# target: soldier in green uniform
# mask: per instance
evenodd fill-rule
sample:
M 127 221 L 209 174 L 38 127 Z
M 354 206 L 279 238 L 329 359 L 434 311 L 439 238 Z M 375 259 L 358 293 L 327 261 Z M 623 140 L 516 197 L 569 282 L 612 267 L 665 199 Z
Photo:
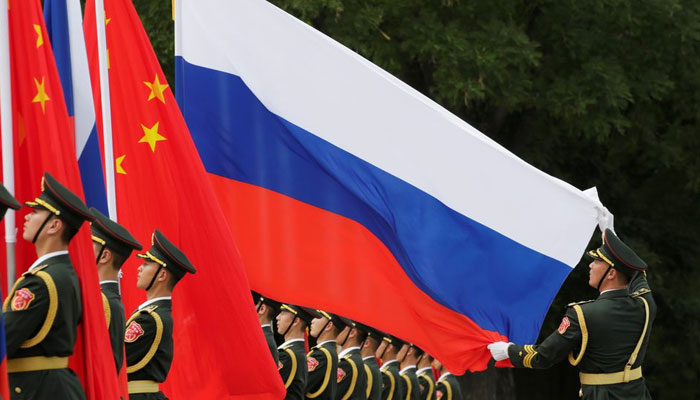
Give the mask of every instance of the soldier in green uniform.
M 382 342 L 377 350 L 377 357 L 382 360 L 382 365 L 380 369 L 382 373 L 382 400 L 401 400 L 405 399 L 406 388 L 404 380 L 399 375 L 399 363 L 397 359 L 397 355 L 404 343 L 402 340 L 388 334 L 384 334 Z
M 397 356 L 400 363 L 400 369 L 399 374 L 405 383 L 406 391 L 404 399 L 407 400 L 420 400 L 420 389 L 416 371 L 417 371 L 417 363 L 423 352 L 421 349 L 410 343 L 405 343 L 402 347 Z
M 417 370 L 416 372 L 420 388 L 420 400 L 435 400 L 435 381 L 432 368 L 433 357 L 425 352 L 424 351 L 417 363 Z
M 365 340 L 360 344 L 361 350 L 362 360 L 364 364 L 367 379 L 366 394 L 367 400 L 381 400 L 382 392 L 382 374 L 376 358 L 376 352 L 383 339 L 383 334 L 379 331 L 369 326 L 358 323 L 356 325 L 359 330 L 367 333 Z
M 124 338 L 126 354 L 129 398 L 135 400 L 167 399 L 165 395 L 159 391 L 159 384 L 165 381 L 171 365 L 173 356 L 173 345 L 172 292 L 175 286 L 187 273 L 194 274 L 196 270 L 184 253 L 166 238 L 157 228 L 152 236 L 152 247 L 144 254 L 136 255 L 144 260 L 143 264 L 138 268 L 137 287 L 146 291 L 147 301 L 141 304 L 132 314 L 126 323 Z
M 326 312 L 322 310 L 316 310 L 318 314 L 311 323 L 310 332 L 310 336 L 317 338 L 317 345 L 313 347 L 307 356 L 308 380 L 306 390 L 306 398 L 310 399 L 327 400 L 335 400 L 337 388 L 338 354 L 337 355 L 336 339 L 341 330 L 345 328 L 345 323 L 337 315 Z
M 8 209 L 19 210 L 21 207 L 20 203 L 13 197 L 2 183 L 0 183 L 0 221 L 3 219 Z
M 109 334 L 117 373 L 121 368 L 123 363 L 124 347 L 125 314 L 119 290 L 119 271 L 121 267 L 131 254 L 133 250 L 142 251 L 142 246 L 124 227 L 113 221 L 94 208 L 89 208 L 94 220 L 91 224 L 91 231 L 93 243 L 93 250 L 95 254 L 102 295 L 104 313 Z
M 82 315 L 81 293 L 78 279 L 68 253 L 68 245 L 84 221 L 93 219 L 83 202 L 49 174 L 45 173 L 42 179 L 42 191 L 38 198 L 25 204 L 33 209 L 25 218 L 23 239 L 32 242 L 36 249 L 38 258 L 14 285 L 3 305 L 5 325 L 11 399 L 84 399 L 85 395 L 78 378 L 68 367 L 68 358 L 73 352 L 77 331 L 77 327 Z
M 337 338 L 338 345 L 342 347 L 342 351 L 338 355 L 338 374 L 337 378 L 338 386 L 336 399 L 343 400 L 367 400 L 367 376 L 360 349 L 361 344 L 366 338 L 367 332 L 359 329 L 356 323 L 348 319 L 341 317 L 346 327 L 341 331 Z
M 255 291 L 251 291 L 258 318 L 272 356 L 276 366 L 279 362 L 279 355 L 276 344 L 272 327 L 272 318 L 278 314 L 280 306 L 280 303 L 261 295 Z
M 564 359 L 567 355 L 570 363 L 579 368 L 579 375 L 582 387 L 580 394 L 585 399 L 650 399 L 641 368 L 647 348 L 651 329 L 656 313 L 656 306 L 645 276 L 647 264 L 610 229 L 605 230 L 601 247 L 587 253 L 593 260 L 589 266 L 589 285 L 601 292 L 596 300 L 570 304 L 559 328 L 539 345 L 515 345 L 511 343 L 497 342 L 488 346 L 496 360 L 509 358 L 514 366 L 529 368 L 547 368 Z
M 447 370 L 438 360 L 434 360 L 433 364 L 440 375 L 437 381 L 435 396 L 436 400 L 462 400 L 463 398 L 460 385 L 456 377 Z
M 284 337 L 285 342 L 278 347 L 279 353 L 279 359 L 278 368 L 283 382 L 287 391 L 285 399 L 292 400 L 303 400 L 305 396 L 308 377 L 305 344 L 305 332 L 316 314 L 308 312 L 312 310 L 289 304 L 281 304 L 280 311 L 276 318 L 278 333 Z

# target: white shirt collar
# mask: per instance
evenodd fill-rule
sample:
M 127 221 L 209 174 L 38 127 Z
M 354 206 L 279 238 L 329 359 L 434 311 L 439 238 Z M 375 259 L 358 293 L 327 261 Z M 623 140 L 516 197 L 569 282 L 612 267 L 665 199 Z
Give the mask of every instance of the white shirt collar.
M 400 374 L 404 374 L 407 370 L 411 369 L 415 369 L 417 367 L 414 365 L 410 365 L 404 368 L 399 371 Z
M 371 359 L 376 357 L 372 355 L 369 356 L 364 357 L 362 358 L 363 362 L 365 360 Z
M 302 338 L 297 338 L 295 339 L 291 339 L 285 342 L 279 346 L 278 347 L 280 350 L 286 347 L 292 343 L 302 341 L 300 342 L 304 342 L 304 339 Z
M 343 350 L 342 352 L 338 354 L 338 358 L 340 359 L 341 358 L 345 355 L 351 351 L 356 349 L 358 350 L 361 348 L 358 346 L 354 346 Z
M 428 366 L 429 367 L 425 367 L 417 370 L 416 373 L 416 374 L 420 374 L 424 371 L 431 371 L 431 375 L 432 373 L 432 367 Z
M 315 347 L 319 347 L 324 344 L 329 343 L 336 343 L 336 340 L 328 340 L 318 343 L 317 344 Z
M 394 359 L 395 360 L 391 360 L 384 363 L 383 364 L 381 368 L 382 371 L 385 371 L 388 367 L 390 365 L 394 363 L 398 363 L 398 360 Z
M 40 257 L 29 267 L 29 271 L 38 266 L 48 259 L 52 257 L 58 256 L 61 255 L 67 255 L 69 251 L 65 250 L 60 250 L 62 251 L 59 251 L 48 253 Z
M 262 328 L 266 327 L 270 327 L 271 329 L 271 323 L 267 323 L 269 324 L 262 324 L 261 326 Z
M 451 375 L 451 373 L 446 371 L 447 372 L 442 373 L 439 378 L 438 381 L 444 380 L 443 379 L 443 378 L 449 375 Z
M 166 296 L 162 297 L 158 297 L 150 300 L 148 300 L 140 305 L 138 309 L 141 310 L 153 303 L 158 301 L 165 300 L 171 300 L 171 296 Z
M 120 283 L 116 280 L 106 280 L 102 281 L 99 281 L 100 285 L 104 284 L 109 283 L 119 284 Z

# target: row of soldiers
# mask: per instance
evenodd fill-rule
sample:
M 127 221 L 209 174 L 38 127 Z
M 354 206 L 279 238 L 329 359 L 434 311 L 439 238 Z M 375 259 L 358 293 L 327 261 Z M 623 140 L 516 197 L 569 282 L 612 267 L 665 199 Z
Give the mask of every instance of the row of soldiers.
M 290 304 L 283 304 L 253 292 L 253 300 L 273 358 L 276 362 L 287 392 L 285 399 L 346 400 L 462 400 L 461 390 L 456 378 L 437 360 L 413 344 L 368 326 L 331 313 Z M 277 333 L 284 338 L 284 344 L 276 345 L 272 327 L 273 319 L 276 323 Z M 308 329 L 308 335 L 316 339 L 316 344 L 307 354 L 305 338 Z M 437 369 L 439 376 L 436 382 L 432 367 Z
M 126 320 L 119 290 L 118 274 L 121 267 L 134 250 L 141 251 L 143 246 L 123 227 L 93 208 L 88 209 L 81 199 L 46 172 L 42 178 L 40 196 L 24 204 L 33 209 L 25 218 L 22 237 L 34 245 L 38 258 L 14 284 L 3 304 L 11 399 L 42 399 L 63 400 L 86 399 L 77 375 L 68 367 L 68 357 L 73 354 L 78 325 L 83 317 L 80 285 L 68 252 L 69 244 L 85 221 L 91 222 L 92 241 L 102 295 L 102 303 L 113 352 L 116 376 L 122 367 L 125 352 L 129 397 L 133 400 L 167 399 L 159 389 L 159 384 L 165 381 L 171 365 L 173 353 L 171 298 L 174 287 L 188 272 L 194 274 L 196 270 L 185 255 L 157 229 L 153 232 L 151 249 L 137 256 L 144 260 L 138 270 L 137 287 L 145 291 L 147 299 Z M 9 208 L 19 210 L 20 203 L 0 184 L 0 218 Z

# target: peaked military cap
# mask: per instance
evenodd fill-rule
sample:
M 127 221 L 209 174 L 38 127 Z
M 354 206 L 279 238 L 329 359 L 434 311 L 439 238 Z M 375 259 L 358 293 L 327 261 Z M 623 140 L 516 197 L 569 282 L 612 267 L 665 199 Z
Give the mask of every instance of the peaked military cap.
M 380 331 L 367 325 L 357 322 L 355 322 L 355 327 L 359 330 L 367 333 L 367 336 L 372 338 L 380 342 L 383 340 L 384 334 Z
M 293 314 L 298 317 L 307 324 L 310 324 L 313 319 L 322 317 L 315 310 L 308 308 L 294 305 L 290 304 L 281 304 L 280 308 L 280 312 L 285 311 L 291 312 Z
M 397 337 L 386 333 L 384 333 L 383 340 L 389 344 L 393 345 L 395 348 L 400 349 L 403 345 L 405 342 Z
M 152 247 L 146 253 L 137 255 L 137 257 L 147 260 L 155 262 L 169 271 L 175 276 L 177 280 L 181 279 L 187 273 L 195 274 L 196 270 L 184 253 L 168 240 L 157 228 L 152 235 Z
M 319 309 L 317 309 L 318 314 L 323 317 L 327 318 L 328 320 L 332 322 L 337 329 L 342 330 L 347 326 L 353 326 L 352 322 L 339 316 L 335 314 L 329 313 Z
M 133 250 L 142 251 L 142 246 L 123 226 L 108 218 L 98 210 L 90 207 L 89 211 L 94 219 L 91 225 L 92 240 L 104 246 L 125 257 L 129 257 Z
M 5 187 L 4 185 L 0 183 L 0 219 L 3 218 L 8 208 L 12 209 L 17 210 L 21 208 L 20 204 Z
M 264 304 L 271 308 L 274 314 L 278 313 L 281 305 L 282 304 L 262 295 L 256 292 L 251 290 L 252 298 L 253 298 L 253 302 L 256 306 L 259 303 Z
M 28 207 L 46 209 L 51 213 L 58 217 L 69 225 L 75 228 L 79 228 L 85 220 L 92 221 L 93 218 L 83 201 L 75 194 L 64 186 L 46 171 L 41 181 L 41 194 L 33 201 L 29 201 L 25 203 Z
M 595 250 L 590 250 L 587 254 L 594 259 L 603 261 L 612 267 L 617 269 L 629 276 L 638 271 L 643 271 L 647 269 L 647 265 L 633 250 L 620 240 L 618 236 L 610 229 L 606 229 L 602 236 L 604 241 L 601 246 Z

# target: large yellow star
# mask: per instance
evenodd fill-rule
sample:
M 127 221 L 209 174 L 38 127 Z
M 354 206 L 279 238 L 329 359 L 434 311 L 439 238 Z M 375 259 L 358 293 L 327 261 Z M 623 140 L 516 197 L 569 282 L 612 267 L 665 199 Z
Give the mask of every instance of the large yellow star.
M 33 24 L 34 29 L 37 35 L 36 44 L 36 48 L 38 48 L 42 46 L 44 42 L 43 37 L 41 26 L 42 25 L 37 24 Z
M 150 128 L 149 128 L 142 124 L 141 125 L 144 132 L 144 136 L 140 139 L 138 143 L 144 143 L 144 142 L 148 143 L 152 151 L 155 152 L 156 142 L 161 141 L 168 140 L 159 134 L 158 131 L 159 122 L 157 122 Z
M 115 162 L 116 166 L 116 171 L 117 173 L 126 175 L 127 174 L 123 168 L 122 165 L 122 163 L 125 157 L 125 154 L 121 156 L 116 158 Z
M 158 98 L 165 105 L 165 100 L 163 95 L 164 91 L 168 88 L 169 84 L 161 84 L 157 75 L 156 74 L 153 82 L 144 81 L 144 83 L 151 91 L 147 100 L 148 101 L 153 100 L 151 99 Z
M 42 77 L 41 84 L 35 77 L 34 80 L 37 89 L 37 93 L 31 102 L 35 103 L 41 103 L 42 113 L 45 113 L 45 103 L 50 100 L 49 96 L 45 93 L 45 77 Z

